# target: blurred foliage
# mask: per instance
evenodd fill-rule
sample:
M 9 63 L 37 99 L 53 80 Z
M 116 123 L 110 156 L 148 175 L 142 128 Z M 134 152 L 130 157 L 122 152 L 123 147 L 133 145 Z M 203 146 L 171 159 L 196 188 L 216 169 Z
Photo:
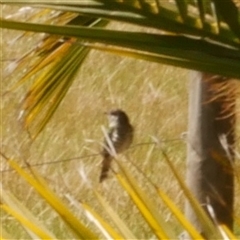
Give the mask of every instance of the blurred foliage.
M 115 226 L 112 226 L 90 206 L 82 201 L 80 202 L 69 195 L 68 200 L 68 204 L 64 203 L 48 186 L 47 182 L 35 171 L 29 166 L 30 173 L 22 169 L 15 160 L 9 159 L 3 153 L 2 156 L 14 170 L 38 192 L 57 213 L 63 222 L 67 225 L 68 229 L 69 238 L 88 239 L 101 239 L 103 235 L 105 238 L 122 239 L 134 239 L 138 238 L 134 234 L 121 219 L 113 209 L 101 195 L 95 187 L 91 186 L 91 182 L 82 175 L 83 179 L 97 199 L 109 218 L 113 220 Z M 120 168 L 120 173 L 115 174 L 124 191 L 128 193 L 137 209 L 142 215 L 151 230 L 153 236 L 157 239 L 176 239 L 178 238 L 171 223 L 165 221 L 162 213 L 158 211 L 155 205 L 149 197 L 147 192 L 143 191 L 140 185 L 124 165 L 117 158 L 116 161 Z M 23 227 L 28 233 L 30 239 L 34 239 L 38 238 L 45 239 L 56 239 L 53 233 L 29 211 L 9 192 L 2 189 L 0 198 L 1 200 L 1 209 L 18 220 Z M 197 215 L 204 224 L 206 231 L 207 239 L 232 239 L 237 237 L 223 225 L 214 225 L 207 215 L 185 186 L 184 182 L 178 174 L 176 169 L 172 164 L 166 153 L 163 152 L 163 156 L 169 166 L 173 172 L 185 195 L 195 210 Z M 163 201 L 171 212 L 178 220 L 182 227 L 182 231 L 188 234 L 193 239 L 204 239 L 186 219 L 180 209 L 177 208 L 174 203 L 159 187 L 154 184 L 144 175 L 146 182 L 158 192 L 159 200 Z M 88 220 L 88 224 L 95 225 L 100 233 L 96 233 L 88 228 L 84 223 L 82 219 L 77 219 L 68 206 L 71 202 L 77 205 L 77 211 L 83 211 Z M 5 239 L 9 239 L 9 234 L 5 230 L 1 232 L 1 238 Z M 14 233 L 10 238 L 15 238 Z M 138 174 L 142 174 L 140 171 Z
M 75 76 L 90 48 L 106 51 L 114 53 L 172 65 L 231 77 L 240 78 L 239 68 L 240 64 L 240 20 L 238 7 L 230 0 L 222 1 L 199 0 L 195 1 L 137 0 L 114 0 L 110 2 L 106 0 L 88 0 L 71 3 L 62 1 L 61 3 L 21 2 L 20 4 L 43 9 L 25 22 L 1 19 L 1 27 L 34 32 L 43 32 L 51 34 L 43 38 L 37 47 L 16 61 L 15 71 L 19 71 L 31 62 L 31 67 L 27 66 L 27 72 L 21 79 L 18 84 L 35 77 L 34 82 L 25 96 L 23 103 L 25 127 L 31 132 L 33 139 L 40 133 L 49 121 L 72 84 Z M 109 30 L 104 28 L 109 21 L 119 21 L 133 24 L 147 28 L 141 32 Z M 41 15 L 41 24 L 36 22 Z M 157 31 L 149 32 L 150 28 Z

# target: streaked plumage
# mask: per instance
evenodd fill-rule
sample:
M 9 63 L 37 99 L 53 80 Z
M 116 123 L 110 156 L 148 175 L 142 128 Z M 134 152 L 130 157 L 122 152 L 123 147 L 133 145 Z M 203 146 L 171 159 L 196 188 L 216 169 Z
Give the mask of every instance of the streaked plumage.
M 122 152 L 128 148 L 132 142 L 133 138 L 133 128 L 129 121 L 127 114 L 123 111 L 119 109 L 115 110 L 113 110 L 107 113 L 109 121 L 109 129 L 108 136 L 117 154 Z M 105 138 L 104 145 L 104 147 L 102 153 L 103 159 L 102 164 L 102 168 L 100 178 L 100 182 L 107 178 L 113 157 L 110 152 L 109 149 L 111 149 L 108 144 L 108 142 Z

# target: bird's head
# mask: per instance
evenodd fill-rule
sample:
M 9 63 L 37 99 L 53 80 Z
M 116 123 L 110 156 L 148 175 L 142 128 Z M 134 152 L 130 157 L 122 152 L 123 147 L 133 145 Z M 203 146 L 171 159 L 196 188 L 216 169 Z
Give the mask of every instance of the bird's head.
M 119 124 L 129 124 L 129 119 L 126 113 L 123 111 L 119 109 L 115 109 L 117 110 L 112 110 L 108 112 L 106 112 L 107 116 L 108 116 L 109 124 L 110 128 L 114 128 L 119 126 Z

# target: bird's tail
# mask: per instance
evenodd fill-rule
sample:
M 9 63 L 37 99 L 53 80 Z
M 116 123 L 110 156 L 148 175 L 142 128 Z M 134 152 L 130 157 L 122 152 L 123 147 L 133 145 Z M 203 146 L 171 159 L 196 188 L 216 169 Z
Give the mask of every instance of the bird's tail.
M 111 166 L 112 156 L 111 156 L 108 154 L 104 154 L 102 164 L 102 168 L 99 181 L 100 183 L 107 178 L 109 170 Z

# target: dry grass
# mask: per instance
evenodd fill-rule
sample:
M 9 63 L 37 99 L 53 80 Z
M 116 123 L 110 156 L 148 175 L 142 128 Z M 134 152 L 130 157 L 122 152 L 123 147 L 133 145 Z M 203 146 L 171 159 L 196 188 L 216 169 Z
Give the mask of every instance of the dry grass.
M 2 151 L 8 155 L 17 159 L 24 164 L 24 160 L 34 164 L 76 157 L 84 157 L 100 152 L 103 135 L 100 127 L 107 124 L 103 111 L 114 108 L 121 108 L 127 111 L 135 128 L 135 139 L 133 145 L 151 141 L 152 137 L 158 138 L 179 172 L 184 176 L 186 152 L 186 143 L 180 139 L 181 134 L 187 130 L 188 71 L 158 64 L 132 59 L 124 58 L 100 52 L 92 51 L 82 66 L 73 85 L 51 121 L 41 135 L 32 143 L 27 134 L 22 128 L 21 123 L 17 120 L 19 112 L 20 103 L 27 86 L 18 89 L 3 95 L 1 103 L 2 119 Z M 148 231 L 141 217 L 126 194 L 117 183 L 114 177 L 110 177 L 101 187 L 98 183 L 101 156 L 81 158 L 77 160 L 49 165 L 43 165 L 36 168 L 60 196 L 64 199 L 66 194 L 70 194 L 77 199 L 88 203 L 101 214 L 105 215 L 93 194 L 82 180 L 78 171 L 84 172 L 92 185 L 99 189 L 109 202 L 139 238 L 148 238 L 152 237 Z M 183 207 L 183 198 L 180 190 L 162 157 L 160 150 L 151 145 L 146 144 L 130 149 L 126 156 L 144 171 L 148 177 L 165 191 L 179 206 Z M 14 172 L 3 172 L 2 177 L 3 185 L 19 198 L 29 208 L 41 218 L 50 229 L 54 229 L 54 231 L 59 238 L 67 238 L 64 226 L 58 218 L 30 187 L 23 182 Z M 30 38 L 27 47 L 23 41 L 10 45 L 10 40 L 15 38 L 18 33 L 4 30 L 4 39 L 2 43 L 3 57 L 9 59 L 21 56 L 25 50 L 35 43 Z M 142 177 L 137 176 L 140 183 L 150 194 L 164 216 L 178 228 L 177 224 L 169 213 L 159 202 L 153 192 L 145 185 Z M 16 229 L 19 237 L 24 238 L 24 232 L 20 231 L 13 219 L 4 217 L 4 226 L 12 232 Z M 2 93 L 6 92 L 9 87 L 17 80 L 19 76 L 11 76 L 3 81 Z M 4 72 L 9 62 L 4 62 L 2 67 Z M 4 169 L 8 167 L 4 162 L 0 168 Z M 78 216 L 82 214 L 72 206 Z M 238 188 L 236 199 L 240 196 Z M 127 163 L 125 157 L 120 158 Z M 134 175 L 135 171 L 129 166 Z M 122 25 L 114 25 L 122 28 Z

